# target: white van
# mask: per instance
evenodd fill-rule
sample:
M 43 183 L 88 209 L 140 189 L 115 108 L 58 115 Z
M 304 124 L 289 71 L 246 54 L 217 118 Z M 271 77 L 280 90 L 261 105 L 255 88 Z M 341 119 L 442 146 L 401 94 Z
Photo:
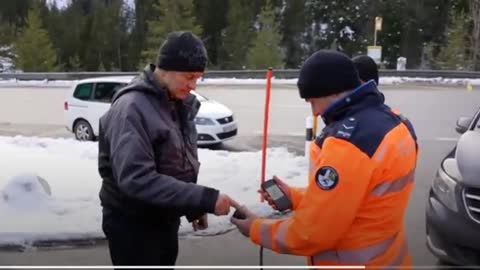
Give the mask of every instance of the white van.
M 84 141 L 95 141 L 99 132 L 99 118 L 110 108 L 110 101 L 115 91 L 128 84 L 134 78 L 131 76 L 123 77 L 104 77 L 79 80 L 72 88 L 67 91 L 64 106 L 64 120 L 66 128 L 70 131 L 74 133 L 76 139 Z M 194 91 L 192 92 L 202 104 L 195 120 L 198 134 L 198 144 L 202 145 L 217 144 L 236 137 L 238 129 L 232 111 L 224 105 L 203 96 Z

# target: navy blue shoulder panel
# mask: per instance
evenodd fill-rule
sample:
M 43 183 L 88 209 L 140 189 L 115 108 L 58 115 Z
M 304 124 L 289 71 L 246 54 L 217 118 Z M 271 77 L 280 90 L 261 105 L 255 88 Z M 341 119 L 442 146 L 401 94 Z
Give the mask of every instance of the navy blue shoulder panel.
M 353 144 L 368 156 L 372 157 L 388 132 L 401 123 L 401 119 L 397 116 L 386 106 L 379 106 L 377 107 L 364 109 L 353 115 L 335 123 L 325 128 L 321 135 L 316 139 L 316 143 L 321 147 L 325 138 L 332 136 L 346 140 Z
M 405 124 L 409 131 L 412 137 L 416 142 L 417 140 L 417 138 L 416 133 L 410 120 L 401 114 L 397 115 L 400 117 L 401 121 Z

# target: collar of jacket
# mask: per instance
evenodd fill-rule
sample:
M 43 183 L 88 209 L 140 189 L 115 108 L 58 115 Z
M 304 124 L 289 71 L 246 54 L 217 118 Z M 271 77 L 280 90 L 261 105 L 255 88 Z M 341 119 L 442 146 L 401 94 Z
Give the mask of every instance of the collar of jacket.
M 346 95 L 329 105 L 321 117 L 326 125 L 339 120 L 367 107 L 376 106 L 384 103 L 385 99 L 383 94 L 378 90 L 374 80 L 371 80 L 351 91 Z
M 150 64 L 145 67 L 143 72 L 144 76 L 148 81 L 154 88 L 156 94 L 160 97 L 168 100 L 172 100 L 170 97 L 166 88 L 158 83 L 154 78 L 154 71 L 156 67 L 154 64 Z M 188 117 L 193 119 L 198 112 L 201 104 L 200 103 L 193 94 L 189 94 L 186 98 L 179 102 L 185 107 L 187 107 L 187 109 L 192 115 Z M 173 102 L 176 103 L 178 102 Z

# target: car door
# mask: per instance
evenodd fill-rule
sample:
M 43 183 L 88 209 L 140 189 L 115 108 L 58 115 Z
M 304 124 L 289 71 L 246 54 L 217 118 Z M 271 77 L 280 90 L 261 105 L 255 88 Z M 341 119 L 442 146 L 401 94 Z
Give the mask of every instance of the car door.
M 87 119 L 89 114 L 89 106 L 91 97 L 93 93 L 93 83 L 82 83 L 77 85 L 73 91 L 73 93 L 69 99 L 68 97 L 68 107 L 67 116 L 71 121 L 68 122 L 73 125 L 73 121 L 80 118 Z M 74 128 L 71 125 L 70 128 Z
M 95 135 L 98 135 L 99 127 L 99 120 L 102 115 L 110 108 L 111 100 L 115 91 L 124 86 L 124 83 L 112 82 L 98 82 L 94 84 L 94 89 L 91 101 L 89 107 L 89 121 L 91 125 Z

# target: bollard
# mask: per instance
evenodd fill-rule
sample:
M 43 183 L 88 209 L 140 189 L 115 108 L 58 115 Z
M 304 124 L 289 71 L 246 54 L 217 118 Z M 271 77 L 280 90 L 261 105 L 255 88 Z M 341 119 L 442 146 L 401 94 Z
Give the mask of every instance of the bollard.
M 473 87 L 470 81 L 471 80 L 467 80 L 467 92 L 469 92 L 473 91 Z
M 314 120 L 314 139 L 316 139 L 322 132 L 325 127 L 325 125 L 321 117 L 315 117 Z
M 313 123 L 313 117 L 311 116 L 307 116 L 306 121 L 306 135 L 305 148 L 305 152 L 304 154 L 306 158 L 309 158 L 309 153 L 310 145 L 314 138 Z

